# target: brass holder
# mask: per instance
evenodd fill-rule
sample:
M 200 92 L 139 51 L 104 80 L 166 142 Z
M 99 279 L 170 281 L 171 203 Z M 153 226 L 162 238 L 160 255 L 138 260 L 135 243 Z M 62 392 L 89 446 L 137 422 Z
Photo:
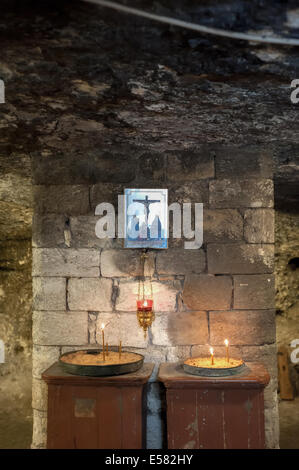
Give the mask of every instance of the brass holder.
M 219 377 L 237 375 L 241 373 L 246 370 L 246 366 L 242 359 L 236 359 L 232 358 L 228 363 L 226 358 L 222 357 L 218 358 L 213 358 L 213 362 L 210 357 L 192 357 L 185 360 L 183 364 L 183 368 L 186 373 L 193 375 L 201 376 L 206 377 Z
M 144 338 L 146 339 L 147 330 L 152 324 L 155 318 L 155 315 L 153 309 L 153 293 L 152 282 L 150 277 L 145 277 L 145 260 L 149 257 L 145 250 L 140 257 L 140 273 L 138 285 L 137 310 L 137 318 L 140 326 L 144 332 Z
M 123 353 L 132 355 L 134 359 L 132 362 L 108 363 L 108 362 L 100 364 L 82 364 L 76 363 L 76 358 L 71 357 L 77 353 L 86 353 L 86 355 L 95 356 L 102 353 L 102 350 L 90 349 L 92 350 L 71 351 L 63 354 L 59 359 L 59 363 L 63 370 L 68 373 L 73 375 L 101 377 L 102 376 L 111 376 L 125 374 L 135 372 L 141 368 L 144 360 L 144 356 L 140 354 L 123 351 Z M 110 347 L 110 354 L 113 350 L 118 358 L 119 347 Z
M 140 327 L 143 329 L 144 333 L 144 338 L 146 338 L 147 331 L 148 329 L 152 324 L 155 318 L 155 314 L 154 314 L 153 310 L 148 310 L 146 311 L 142 310 L 138 310 L 137 312 L 137 316 Z

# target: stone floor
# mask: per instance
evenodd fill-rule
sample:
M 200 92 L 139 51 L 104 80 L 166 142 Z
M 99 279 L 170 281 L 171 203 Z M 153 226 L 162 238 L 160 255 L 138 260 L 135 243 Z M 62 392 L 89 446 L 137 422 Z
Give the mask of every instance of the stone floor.
M 0 427 L 0 449 L 26 449 L 30 448 L 32 436 L 32 417 L 27 413 L 16 410 L 14 413 L 10 411 L 0 410 L 0 423 L 2 424 Z
M 26 370 L 23 366 L 24 374 L 19 373 L 19 381 L 17 381 L 9 375 L 0 377 L 0 449 L 26 449 L 30 448 L 32 439 L 32 422 L 31 389 L 31 370 Z
M 299 397 L 296 397 L 296 399 L 292 401 L 281 401 L 279 405 L 280 423 L 280 449 L 299 449 Z

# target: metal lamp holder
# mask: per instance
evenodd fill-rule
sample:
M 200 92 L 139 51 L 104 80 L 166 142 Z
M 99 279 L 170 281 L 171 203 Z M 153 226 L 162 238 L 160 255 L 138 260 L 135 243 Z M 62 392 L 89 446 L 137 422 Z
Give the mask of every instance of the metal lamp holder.
M 147 280 L 145 276 L 145 262 L 148 257 L 147 251 L 145 251 L 141 254 L 140 261 L 140 267 L 141 275 L 139 276 L 138 287 L 137 312 L 137 318 L 140 326 L 144 332 L 144 336 L 146 339 L 147 330 L 152 324 L 155 318 L 155 315 L 153 309 L 153 291 L 151 277 Z M 146 295 L 146 285 L 147 281 L 149 284 L 149 293 L 150 294 Z

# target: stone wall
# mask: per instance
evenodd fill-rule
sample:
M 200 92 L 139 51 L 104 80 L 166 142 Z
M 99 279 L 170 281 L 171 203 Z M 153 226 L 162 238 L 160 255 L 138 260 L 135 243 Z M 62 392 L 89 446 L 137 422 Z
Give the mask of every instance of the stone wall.
M 6 146 L 0 144 L 0 172 L 1 176 L 0 187 L 0 340 L 4 341 L 5 351 L 5 363 L 0 365 L 0 448 L 8 446 L 17 447 L 30 446 L 31 394 L 31 360 L 32 340 L 31 336 L 32 321 L 31 310 L 32 294 L 31 271 L 31 239 L 32 205 L 31 166 L 30 158 L 19 151 L 9 156 Z M 23 432 L 23 437 L 19 437 L 20 426 Z
M 284 346 L 288 348 L 290 355 L 293 350 L 290 346 L 292 341 L 299 338 L 299 294 L 298 290 L 299 280 L 299 267 L 296 268 L 296 263 L 289 262 L 299 257 L 299 214 L 295 212 L 288 212 L 276 211 L 275 218 L 276 216 L 275 232 L 276 236 L 275 257 L 276 298 L 277 318 L 277 340 L 278 346 Z M 293 364 L 290 360 L 290 374 L 295 394 L 299 395 L 299 372 L 298 365 Z
M 188 148 L 170 146 L 155 152 L 148 147 L 115 145 L 91 149 L 87 157 L 74 153 L 51 156 L 34 153 L 33 158 L 33 173 L 35 197 L 33 227 L 33 394 L 34 422 L 33 448 L 45 447 L 46 431 L 46 388 L 41 379 L 41 372 L 56 360 L 60 354 L 73 348 L 96 347 L 99 340 L 99 326 L 102 321 L 111 321 L 105 333 L 110 344 L 117 344 L 120 338 L 126 349 L 141 352 L 150 362 L 177 361 L 192 355 L 207 354 L 209 345 L 214 345 L 216 354 L 222 354 L 224 337 L 230 339 L 232 354 L 241 354 L 245 361 L 262 361 L 271 373 L 271 381 L 265 392 L 265 406 L 267 447 L 277 447 L 278 441 L 274 290 L 273 264 L 274 260 L 274 219 L 271 156 L 263 147 L 239 147 L 220 145 L 205 145 Z M 122 240 L 98 239 L 95 235 L 95 225 L 98 217 L 94 215 L 95 206 L 102 202 L 115 202 L 125 187 L 168 187 L 170 202 L 204 202 L 204 246 L 198 250 L 184 250 L 183 240 L 170 238 L 168 251 L 151 250 L 146 270 L 152 275 L 156 318 L 146 340 L 138 325 L 136 315 L 136 300 L 139 251 L 122 249 Z M 158 448 L 163 445 L 164 433 L 163 413 L 164 407 L 162 391 L 153 374 L 149 388 L 148 409 L 148 448 Z

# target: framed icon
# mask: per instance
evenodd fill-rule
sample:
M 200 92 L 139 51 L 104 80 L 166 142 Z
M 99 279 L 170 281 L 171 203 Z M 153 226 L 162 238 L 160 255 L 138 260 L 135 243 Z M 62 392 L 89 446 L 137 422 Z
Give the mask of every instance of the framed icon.
M 124 203 L 125 217 L 125 248 L 147 248 L 166 249 L 168 237 L 168 189 L 125 189 L 125 199 Z

